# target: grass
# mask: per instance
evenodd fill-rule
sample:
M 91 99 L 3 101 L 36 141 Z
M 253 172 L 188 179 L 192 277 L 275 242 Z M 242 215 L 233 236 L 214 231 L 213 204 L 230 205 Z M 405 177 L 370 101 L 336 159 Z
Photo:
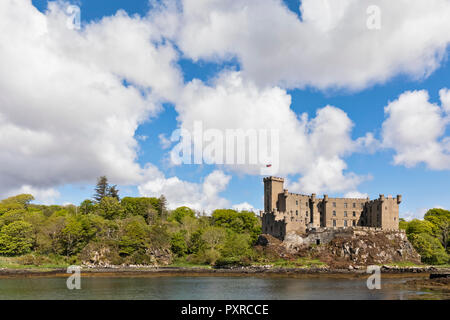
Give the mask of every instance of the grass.
M 66 263 L 60 263 L 50 262 L 37 265 L 33 264 L 24 264 L 20 262 L 20 257 L 4 257 L 0 256 L 0 268 L 13 269 L 51 269 L 66 268 L 70 265 Z
M 288 260 L 280 259 L 270 263 L 259 263 L 262 265 L 267 265 L 269 264 L 275 266 L 273 267 L 292 268 L 302 268 L 325 267 L 328 265 L 327 264 L 317 259 L 312 259 L 304 257 L 291 261 L 292 260 Z
M 404 261 L 400 262 L 396 262 L 385 264 L 381 264 L 384 265 L 390 266 L 405 267 L 426 267 L 445 268 L 450 268 L 450 264 L 439 265 L 435 265 L 419 264 L 413 262 L 407 261 Z
M 402 261 L 400 262 L 395 262 L 386 264 L 382 264 L 380 265 L 384 265 L 396 267 L 423 267 L 427 265 L 422 264 L 418 264 L 413 262 L 407 261 Z
M 184 259 L 177 259 L 171 264 L 167 266 L 172 267 L 176 267 L 183 268 L 181 267 L 188 268 L 203 268 L 208 269 L 213 268 L 209 265 L 201 264 L 197 264 L 187 261 Z

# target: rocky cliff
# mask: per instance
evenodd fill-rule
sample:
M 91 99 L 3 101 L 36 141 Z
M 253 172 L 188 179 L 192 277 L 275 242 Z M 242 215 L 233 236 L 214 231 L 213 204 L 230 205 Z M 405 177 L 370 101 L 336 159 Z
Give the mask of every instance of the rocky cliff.
M 340 268 L 340 267 L 363 266 L 375 264 L 388 264 L 398 262 L 412 262 L 420 265 L 420 257 L 408 240 L 405 233 L 401 231 L 386 231 L 365 229 L 367 230 L 349 228 L 340 230 L 332 229 L 309 233 L 306 237 L 295 234 L 288 234 L 283 242 L 268 235 L 261 235 L 258 241 L 258 245 L 265 248 L 263 249 L 273 255 L 275 254 L 282 258 L 289 259 L 293 259 L 306 256 L 318 259 L 326 263 L 331 267 Z

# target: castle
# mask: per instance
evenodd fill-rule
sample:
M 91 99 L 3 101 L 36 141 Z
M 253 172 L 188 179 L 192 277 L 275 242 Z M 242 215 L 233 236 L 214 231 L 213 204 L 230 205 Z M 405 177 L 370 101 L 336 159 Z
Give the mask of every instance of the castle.
M 330 198 L 326 195 L 322 198 L 317 198 L 316 194 L 306 195 L 291 193 L 284 189 L 284 179 L 276 177 L 265 177 L 264 182 L 264 211 L 262 215 L 262 232 L 283 240 L 287 233 L 305 234 L 311 230 L 317 230 L 321 228 L 334 229 L 338 228 L 367 227 L 388 230 L 398 230 L 399 218 L 399 207 L 402 197 L 398 194 L 396 198 L 381 196 L 373 201 L 368 198 L 364 199 L 342 198 Z

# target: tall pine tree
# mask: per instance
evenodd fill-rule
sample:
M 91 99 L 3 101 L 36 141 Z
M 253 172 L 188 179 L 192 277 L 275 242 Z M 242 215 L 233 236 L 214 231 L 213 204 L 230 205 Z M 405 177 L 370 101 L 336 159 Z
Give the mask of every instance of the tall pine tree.
M 98 178 L 97 183 L 95 190 L 95 193 L 93 197 L 98 203 L 105 197 L 108 196 L 108 191 L 109 187 L 108 184 L 108 180 L 106 176 L 102 176 Z

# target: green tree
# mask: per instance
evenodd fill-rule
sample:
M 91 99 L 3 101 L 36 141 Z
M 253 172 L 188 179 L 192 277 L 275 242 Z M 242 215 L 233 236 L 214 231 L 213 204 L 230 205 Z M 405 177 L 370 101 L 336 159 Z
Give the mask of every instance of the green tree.
M 182 206 L 177 208 L 171 212 L 169 217 L 168 220 L 169 221 L 176 221 L 181 224 L 184 217 L 188 217 L 195 218 L 195 211 L 186 206 Z
M 400 218 L 399 221 L 399 228 L 400 230 L 404 230 L 406 231 L 408 224 L 408 223 L 404 218 Z
M 428 221 L 434 225 L 435 234 L 438 238 L 446 251 L 448 252 L 450 246 L 449 246 L 450 216 L 450 210 L 438 209 L 434 208 L 436 209 L 431 209 L 425 214 L 424 219 Z
M 185 235 L 183 231 L 179 231 L 172 235 L 171 242 L 171 249 L 174 254 L 180 257 L 185 256 L 188 250 L 188 248 L 185 239 Z
M 1 204 L 6 204 L 4 205 L 11 204 L 20 204 L 23 208 L 27 209 L 27 208 L 32 200 L 33 201 L 35 198 L 30 194 L 21 194 L 16 196 L 10 197 L 1 201 Z
M 422 260 L 422 262 L 430 264 L 445 264 L 450 262 L 449 257 L 446 253 L 443 247 L 438 239 L 429 234 L 423 233 L 418 234 L 414 233 L 408 234 L 408 239 L 420 255 Z
M 23 221 L 16 221 L 2 227 L 0 233 L 0 254 L 9 256 L 26 254 L 26 253 L 30 252 L 34 241 L 33 236 L 33 228 L 31 224 Z
M 134 198 L 135 197 L 126 197 L 121 200 L 121 205 L 124 210 L 124 216 L 128 217 L 133 216 L 142 216 L 146 220 L 149 225 L 155 223 L 158 218 L 159 214 L 159 198 L 138 197 Z
M 104 197 L 108 196 L 108 190 L 109 186 L 108 184 L 108 180 L 106 176 L 102 176 L 98 178 L 95 190 L 95 193 L 93 197 L 96 201 L 98 204 Z
M 150 237 L 150 230 L 148 226 L 143 218 L 138 216 L 128 218 L 121 222 L 120 233 L 119 247 L 121 256 L 125 256 L 130 255 L 136 252 L 144 253 L 149 247 L 148 240 Z
M 251 237 L 251 241 L 255 242 L 258 236 L 261 232 L 260 222 L 253 212 L 246 211 L 238 212 L 234 210 L 228 209 L 220 209 L 214 211 L 212 215 L 213 220 L 213 224 L 216 226 L 223 227 L 231 230 L 236 233 L 248 233 Z
M 406 232 L 408 234 L 419 234 L 423 233 L 428 234 L 433 234 L 433 228 L 434 228 L 433 224 L 428 221 L 414 219 L 409 222 L 408 221 Z
M 223 243 L 226 238 L 227 234 L 226 230 L 224 228 L 211 226 L 205 229 L 202 234 L 202 239 L 206 244 L 208 248 L 212 249 L 216 249 Z
M 92 200 L 88 199 L 86 200 L 84 200 L 80 205 L 80 212 L 83 214 L 87 214 L 92 213 L 95 209 L 95 204 Z
M 87 216 L 83 215 L 72 215 L 67 218 L 66 224 L 62 232 L 61 240 L 63 244 L 64 252 L 65 255 L 70 256 L 80 252 L 89 241 L 95 234 L 96 230 L 92 225 L 90 220 Z
M 113 220 L 122 216 L 123 216 L 123 209 L 121 205 L 117 199 L 115 198 L 108 197 L 104 197 L 100 202 L 98 205 L 98 213 L 103 217 L 106 219 Z
M 161 218 L 165 220 L 167 217 L 167 201 L 165 196 L 163 195 L 161 195 L 159 199 L 159 214 Z
M 119 192 L 116 185 L 112 185 L 114 186 L 108 186 L 107 196 L 112 198 L 116 198 L 119 202 L 120 201 Z

